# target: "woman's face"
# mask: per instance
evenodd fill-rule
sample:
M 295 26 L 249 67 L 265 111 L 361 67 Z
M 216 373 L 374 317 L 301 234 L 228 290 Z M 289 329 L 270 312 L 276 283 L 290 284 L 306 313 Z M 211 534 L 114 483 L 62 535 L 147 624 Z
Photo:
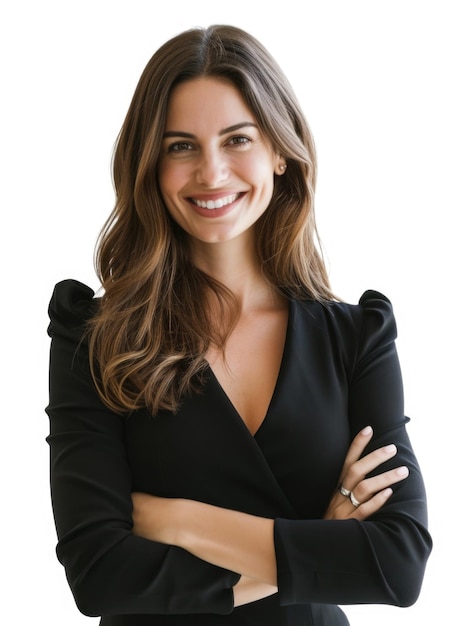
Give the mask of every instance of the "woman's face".
M 283 161 L 260 131 L 254 116 L 237 89 L 230 83 L 211 77 L 190 80 L 179 85 L 173 91 L 170 97 L 159 168 L 159 183 L 165 203 L 172 217 L 195 240 L 206 243 L 221 243 L 249 233 L 253 225 L 266 209 L 273 194 L 274 173 Z

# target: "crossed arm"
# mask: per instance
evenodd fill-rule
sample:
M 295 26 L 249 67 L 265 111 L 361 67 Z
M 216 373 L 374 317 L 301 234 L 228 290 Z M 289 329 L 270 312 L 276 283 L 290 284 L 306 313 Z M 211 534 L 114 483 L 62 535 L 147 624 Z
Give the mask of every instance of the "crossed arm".
M 270 595 L 277 592 L 277 572 L 274 541 L 274 520 L 260 517 L 191 500 L 162 498 L 141 493 L 133 493 L 133 506 L 134 534 L 159 542 L 180 547 L 208 562 L 241 574 L 241 578 L 234 588 L 234 605 L 238 606 Z M 355 507 L 349 499 L 337 491 L 333 494 L 323 519 L 350 519 L 364 520 L 380 509 L 392 493 L 391 486 L 407 477 L 408 468 L 400 467 L 366 479 L 369 473 L 396 454 L 395 446 L 387 446 L 374 451 L 362 458 L 361 454 L 371 439 L 373 433 L 371 427 L 366 427 L 354 438 L 346 457 L 339 481 L 346 489 L 353 492 L 360 505 Z

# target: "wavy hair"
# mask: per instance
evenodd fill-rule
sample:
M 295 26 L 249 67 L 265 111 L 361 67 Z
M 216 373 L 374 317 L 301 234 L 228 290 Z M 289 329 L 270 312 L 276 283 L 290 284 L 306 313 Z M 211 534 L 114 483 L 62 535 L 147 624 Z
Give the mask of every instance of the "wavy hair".
M 210 343 L 222 348 L 239 315 L 237 300 L 229 290 L 192 264 L 186 234 L 171 218 L 162 199 L 157 175 L 168 102 L 173 88 L 182 82 L 201 77 L 216 77 L 231 82 L 240 92 L 275 151 L 284 157 L 288 166 L 283 176 L 276 176 L 271 203 L 255 225 L 257 252 L 264 275 L 274 288 L 288 298 L 328 301 L 333 299 L 317 233 L 314 214 L 314 195 L 316 176 L 315 148 L 310 130 L 290 85 L 277 63 L 258 40 L 238 27 L 215 25 L 205 29 L 197 28 L 179 34 L 161 46 L 148 62 L 138 83 L 115 146 L 113 161 L 113 173 L 116 198 L 115 206 L 98 237 L 95 258 L 96 271 L 104 290 L 97 313 L 91 321 L 89 337 L 92 373 L 100 395 L 108 406 L 121 414 L 146 407 L 154 416 L 160 410 L 176 411 L 183 396 L 201 387 L 206 366 L 205 355 Z M 206 307 L 208 293 L 214 295 L 222 314 L 216 318 L 228 320 L 223 328 L 214 328 Z

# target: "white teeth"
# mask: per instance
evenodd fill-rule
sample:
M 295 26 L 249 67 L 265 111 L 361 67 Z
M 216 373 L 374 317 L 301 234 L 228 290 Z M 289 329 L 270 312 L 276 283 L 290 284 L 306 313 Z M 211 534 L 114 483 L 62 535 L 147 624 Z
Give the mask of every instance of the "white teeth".
M 229 204 L 233 202 L 238 198 L 239 194 L 232 194 L 232 195 L 212 201 L 212 200 L 208 201 L 204 201 L 196 199 L 193 199 L 193 202 L 198 206 L 202 208 L 211 209 L 215 209 L 220 208 Z

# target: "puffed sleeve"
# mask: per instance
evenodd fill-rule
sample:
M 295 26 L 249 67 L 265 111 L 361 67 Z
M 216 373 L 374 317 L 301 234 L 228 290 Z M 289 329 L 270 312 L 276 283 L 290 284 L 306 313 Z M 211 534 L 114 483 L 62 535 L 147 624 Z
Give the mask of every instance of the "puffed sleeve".
M 280 599 L 282 604 L 313 603 L 342 604 L 371 603 L 409 606 L 417 600 L 422 583 L 426 564 L 432 545 L 427 528 L 426 496 L 422 476 L 405 427 L 408 420 L 404 415 L 402 379 L 395 345 L 396 325 L 391 304 L 386 297 L 376 291 L 367 291 L 361 298 L 359 304 L 351 309 L 348 345 L 355 348 L 349 375 L 349 415 L 352 437 L 368 424 L 373 425 L 374 437 L 366 453 L 381 446 L 392 443 L 397 445 L 398 451 L 395 457 L 374 471 L 378 473 L 404 464 L 411 470 L 407 479 L 393 486 L 394 493 L 380 511 L 364 521 L 348 520 L 298 520 L 276 519 L 275 524 L 275 541 Z
M 175 614 L 210 613 L 227 614 L 233 610 L 232 586 L 239 580 L 239 575 L 207 564 L 181 549 L 146 540 L 132 534 L 131 478 L 123 442 L 123 418 L 109 410 L 99 399 L 89 372 L 87 343 L 83 336 L 86 321 L 92 314 L 96 303 L 91 289 L 75 281 L 68 280 L 56 285 L 49 307 L 50 323 L 48 330 L 51 340 L 50 367 L 50 397 L 46 411 L 50 419 L 50 432 L 49 436 L 52 503 L 58 537 L 57 552 L 58 558 L 65 568 L 67 578 L 78 607 L 84 614 L 92 616 L 103 615 L 152 613 Z

